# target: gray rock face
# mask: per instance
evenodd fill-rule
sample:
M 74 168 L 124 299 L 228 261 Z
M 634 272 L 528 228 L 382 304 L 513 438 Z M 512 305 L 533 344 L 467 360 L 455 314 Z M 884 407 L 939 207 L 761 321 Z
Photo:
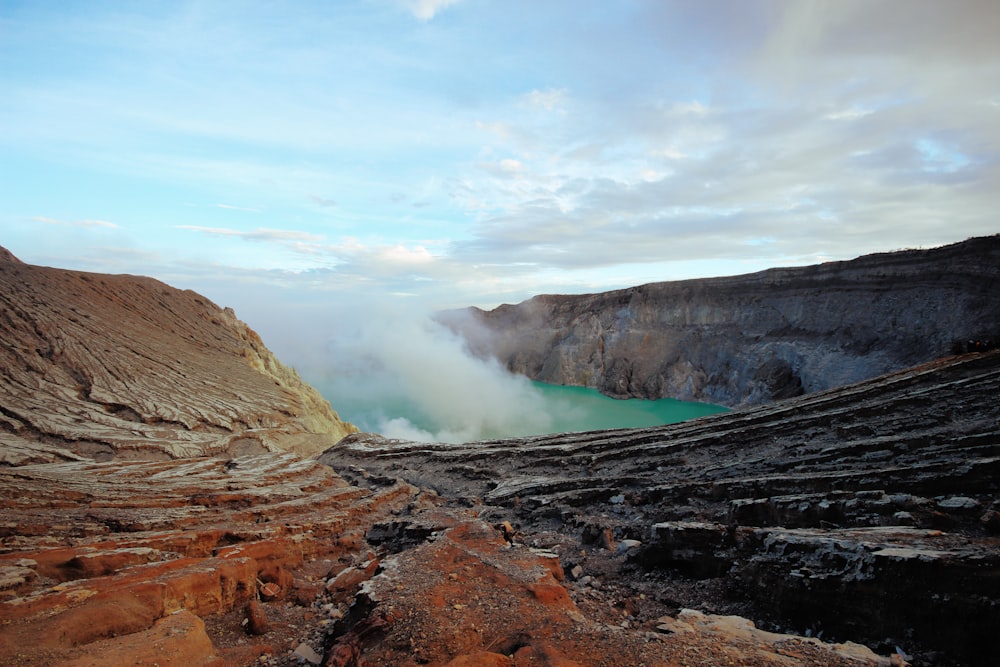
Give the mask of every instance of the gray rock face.
M 931 250 L 886 253 L 808 267 L 776 269 L 743 276 L 658 283 L 605 293 L 573 296 L 545 294 L 516 305 L 502 305 L 489 312 L 474 308 L 442 314 L 442 319 L 464 335 L 475 353 L 494 356 L 512 371 L 543 382 L 592 387 L 612 397 L 675 398 L 736 406 L 747 406 L 845 385 L 946 355 L 957 341 L 1000 336 L 1000 236 L 991 236 Z

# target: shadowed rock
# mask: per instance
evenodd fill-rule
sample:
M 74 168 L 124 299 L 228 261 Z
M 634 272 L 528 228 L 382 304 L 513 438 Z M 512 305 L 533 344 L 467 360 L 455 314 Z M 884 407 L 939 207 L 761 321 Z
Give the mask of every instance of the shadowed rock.
M 371 476 L 400 478 L 449 498 L 479 498 L 512 520 L 525 535 L 553 533 L 628 567 L 617 572 L 617 583 L 648 594 L 643 576 L 654 572 L 673 581 L 711 581 L 712 594 L 698 593 L 686 603 L 717 606 L 723 598 L 744 614 L 770 619 L 773 624 L 886 647 L 920 645 L 925 664 L 973 664 L 993 656 L 991 628 L 1000 627 L 1000 500 L 1000 351 L 944 359 L 861 383 L 763 406 L 657 428 L 563 434 L 458 445 L 396 441 L 367 434 L 352 435 L 319 458 L 349 476 L 353 466 Z M 627 558 L 615 550 L 616 540 L 637 540 L 629 545 Z M 567 554 L 562 566 L 569 572 L 581 559 Z
M 953 346 L 1000 336 L 1000 236 L 991 236 L 939 248 L 869 255 L 853 260 L 796 268 L 779 268 L 741 276 L 655 283 L 604 293 L 584 295 L 541 295 L 516 305 L 503 305 L 486 312 L 475 308 L 445 313 L 440 317 L 464 335 L 478 354 L 495 357 L 510 370 L 547 383 L 593 387 L 612 397 L 675 398 L 735 406 L 753 405 L 844 385 L 921 363 L 952 352 Z

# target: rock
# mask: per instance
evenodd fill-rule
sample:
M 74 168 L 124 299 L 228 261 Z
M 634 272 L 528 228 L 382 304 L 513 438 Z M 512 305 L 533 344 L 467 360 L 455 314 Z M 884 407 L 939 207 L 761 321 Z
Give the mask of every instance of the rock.
M 148 630 L 122 637 L 114 637 L 88 645 L 85 657 L 59 662 L 65 667 L 92 667 L 96 665 L 183 665 L 187 667 L 216 667 L 220 661 L 206 632 L 204 622 L 195 614 L 182 610 L 164 617 Z
M 294 603 L 300 606 L 308 607 L 320 597 L 325 589 L 324 583 L 322 582 L 296 582 L 294 589 Z
M 975 510 L 980 507 L 980 503 L 976 499 L 962 496 L 954 496 L 942 500 L 937 503 L 939 508 L 946 510 Z
M 462 659 L 568 666 L 592 664 L 599 655 L 621 664 L 819 664 L 841 667 L 889 663 L 858 644 L 827 645 L 801 634 L 821 634 L 891 646 L 895 640 L 913 653 L 962 664 L 989 664 L 1000 602 L 995 522 L 1000 432 L 1000 353 L 984 351 L 941 359 L 865 382 L 670 427 L 552 435 L 464 444 L 414 443 L 361 433 L 348 436 L 314 460 L 273 448 L 309 449 L 330 436 L 328 407 L 315 406 L 269 361 L 262 345 L 227 312 L 151 280 L 38 270 L 2 258 L 4 308 L 0 406 L 0 569 L 9 585 L 0 592 L 0 664 L 182 664 L 196 666 L 319 663 L 332 667 L 371 664 L 444 664 Z M 260 584 L 274 584 L 282 601 L 259 606 L 279 647 L 248 631 Z M 803 374 L 779 363 L 762 365 L 751 381 L 774 388 Z M 610 377 L 629 387 L 628 367 L 612 359 Z M 794 628 L 798 636 L 766 632 L 740 614 L 753 614 L 762 627 Z M 91 302 L 116 314 L 117 331 L 98 337 L 110 324 Z M 495 527 L 504 517 L 517 530 L 516 539 Z M 563 587 L 561 556 L 577 583 Z M 898 513 L 909 513 L 915 527 L 899 526 Z
M 498 528 L 502 532 L 505 539 L 509 542 L 513 542 L 515 534 L 515 530 L 509 521 L 503 521 Z
M 12 651 L 19 651 L 26 664 L 50 664 L 60 656 L 68 660 L 76 647 L 87 648 L 110 637 L 137 637 L 177 609 L 208 618 L 241 609 L 243 619 L 261 578 L 271 577 L 289 584 L 293 573 L 314 560 L 347 554 L 338 543 L 342 535 L 368 527 L 409 505 L 419 490 L 404 484 L 373 492 L 352 487 L 322 464 L 291 454 L 270 453 L 231 459 L 205 458 L 171 461 L 66 462 L 0 469 L 0 490 L 17 489 L 17 493 L 0 493 L 0 570 L 19 574 L 18 583 L 0 594 L 0 665 L 13 662 Z M 284 612 L 303 617 L 309 609 L 292 607 Z M 378 562 L 367 562 L 360 571 L 373 573 Z M 254 631 L 232 622 L 234 632 Z M 206 661 L 214 651 L 209 640 Z
M 301 642 L 294 650 L 292 656 L 314 665 L 319 665 L 324 659 L 313 649 L 309 645 Z
M 980 522 L 983 526 L 992 532 L 1000 532 L 1000 512 L 993 510 L 989 510 L 980 516 Z
M 605 528 L 598 533 L 598 543 L 601 548 L 611 551 L 615 550 L 616 546 L 613 538 L 611 528 Z
M 910 512 L 900 511 L 893 514 L 893 518 L 897 524 L 906 526 L 917 525 L 913 516 Z
M 331 593 L 346 593 L 353 594 L 354 591 L 360 584 L 373 576 L 378 568 L 380 561 L 377 559 L 372 559 L 357 567 L 352 566 L 346 568 L 327 582 L 326 590 Z
M 448 662 L 446 667 L 508 667 L 514 664 L 509 657 L 500 654 L 482 651 L 457 657 Z
M 262 635 L 267 633 L 270 627 L 262 604 L 256 600 L 250 600 L 245 609 L 245 615 L 247 623 L 247 632 L 252 635 Z
M 641 541 L 633 539 L 625 539 L 618 543 L 616 550 L 616 556 L 622 556 L 627 554 L 632 550 L 636 549 L 642 545 Z
M 699 522 L 678 521 L 657 523 L 652 526 L 650 540 L 651 544 L 644 555 L 644 560 L 649 564 L 661 567 L 669 567 L 693 576 L 705 578 L 719 576 L 729 570 L 735 559 L 735 539 L 726 526 L 719 524 Z
M 662 633 L 675 634 L 694 633 L 695 629 L 691 624 L 684 621 L 679 618 L 674 618 L 667 616 L 657 619 L 656 629 Z
M 541 295 L 516 305 L 502 305 L 488 312 L 475 308 L 441 314 L 440 319 L 464 335 L 476 354 L 495 357 L 507 369 L 546 383 L 593 387 L 612 397 L 675 398 L 735 406 L 749 406 L 846 385 L 950 354 L 955 341 L 1000 333 L 1000 236 L 989 236 L 934 249 L 885 253 L 813 266 L 773 269 L 748 275 L 650 284 L 593 295 Z
M 551 584 L 544 583 L 540 584 L 533 584 L 528 587 L 530 591 L 536 600 L 546 605 L 566 605 L 570 603 L 570 599 L 565 588 L 557 584 Z
M 9 566 L 0 566 L 0 599 L 4 596 L 6 591 L 13 589 L 18 589 L 34 580 L 38 576 L 33 568 L 19 565 L 11 565 Z

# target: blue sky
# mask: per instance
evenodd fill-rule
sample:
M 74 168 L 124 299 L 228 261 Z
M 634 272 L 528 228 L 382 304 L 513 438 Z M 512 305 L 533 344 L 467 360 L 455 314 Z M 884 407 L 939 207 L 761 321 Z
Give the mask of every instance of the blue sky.
M 906 247 L 932 246 L 999 231 L 1000 3 L 992 1 L 668 1 L 373 0 L 326 2 L 0 0 L 0 243 L 26 262 L 92 271 L 143 274 L 204 293 L 261 329 L 274 304 L 306 309 L 333 302 L 415 301 L 432 308 L 517 302 L 537 293 L 598 291 L 652 281 L 748 272 L 772 266 L 805 264 Z

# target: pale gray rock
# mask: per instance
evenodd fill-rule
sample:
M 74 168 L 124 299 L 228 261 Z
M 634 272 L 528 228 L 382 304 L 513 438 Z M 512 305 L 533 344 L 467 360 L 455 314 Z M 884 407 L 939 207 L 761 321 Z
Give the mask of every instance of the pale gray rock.
M 319 665 L 322 661 L 322 657 L 306 643 L 300 643 L 293 652 L 293 656 L 312 665 Z

